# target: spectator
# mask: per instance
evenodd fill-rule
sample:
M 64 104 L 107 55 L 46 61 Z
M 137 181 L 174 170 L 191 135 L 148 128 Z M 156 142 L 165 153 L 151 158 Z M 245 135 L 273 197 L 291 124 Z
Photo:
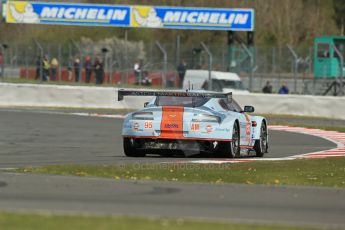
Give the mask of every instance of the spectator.
M 187 68 L 186 62 L 183 59 L 182 62 L 178 65 L 177 69 L 179 77 L 179 88 L 182 88 L 183 87 L 183 83 L 185 75 Z
M 267 81 L 265 86 L 263 87 L 262 92 L 266 94 L 271 94 L 272 92 L 272 86 L 269 81 Z
M 54 58 L 51 60 L 50 67 L 51 80 L 55 80 L 53 81 L 57 80 L 57 76 L 56 76 L 57 74 L 59 63 L 57 59 L 58 58 Z
M 43 63 L 41 59 L 41 57 L 39 54 L 36 59 L 36 73 L 35 80 L 36 80 L 40 79 L 41 75 L 41 64 Z
M 77 56 L 74 60 L 73 67 L 74 65 L 75 80 L 75 82 L 79 82 L 80 78 L 79 80 L 80 76 L 80 60 Z
M 71 57 L 69 57 L 67 70 L 68 72 L 68 81 L 72 81 L 73 74 L 72 70 L 73 72 L 73 58 Z
M 289 94 L 289 90 L 287 86 L 286 87 L 286 83 L 283 83 L 283 84 L 279 90 L 278 93 L 281 94 Z
M 90 81 L 92 73 L 92 65 L 91 58 L 92 57 L 88 56 L 85 58 L 85 62 L 84 64 L 86 79 L 86 83 L 90 83 Z
M 98 57 L 97 57 L 94 64 L 94 68 L 96 80 L 96 84 L 102 84 L 103 82 L 104 73 L 104 69 L 102 60 Z
M 3 78 L 4 76 L 4 57 L 1 51 L 0 54 L 0 77 Z
M 48 55 L 45 55 L 43 59 L 43 64 L 42 62 L 43 70 L 43 79 L 41 80 L 45 81 L 49 81 L 49 74 L 50 68 L 50 64 L 49 60 Z
M 135 83 L 138 84 L 139 84 L 140 80 L 141 70 L 141 66 L 138 61 L 134 64 Z

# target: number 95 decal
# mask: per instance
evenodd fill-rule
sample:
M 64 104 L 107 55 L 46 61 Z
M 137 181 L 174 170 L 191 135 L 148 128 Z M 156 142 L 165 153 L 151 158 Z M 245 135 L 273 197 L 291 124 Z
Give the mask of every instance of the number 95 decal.
M 147 129 L 152 129 L 153 127 L 153 126 L 152 122 L 145 122 L 144 124 L 144 128 Z

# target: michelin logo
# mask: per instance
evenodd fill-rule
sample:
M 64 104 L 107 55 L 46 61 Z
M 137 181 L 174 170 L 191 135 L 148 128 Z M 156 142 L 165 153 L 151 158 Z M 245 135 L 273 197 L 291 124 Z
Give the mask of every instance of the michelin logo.
M 193 24 L 197 23 L 206 24 L 225 24 L 230 25 L 237 24 L 244 25 L 248 23 L 249 17 L 249 13 L 230 13 L 206 12 L 193 12 L 179 11 L 167 11 L 164 17 L 164 23 L 186 23 Z
M 87 8 L 67 7 L 69 8 L 61 7 L 43 7 L 40 17 L 45 20 L 54 19 L 58 19 L 81 20 L 92 20 L 123 21 L 126 17 L 129 11 L 125 9 L 107 9 L 91 8 Z
M 161 18 L 158 17 L 157 14 L 156 10 L 153 8 L 150 9 L 147 17 L 145 17 L 141 16 L 138 10 L 139 9 L 133 8 L 133 12 L 136 22 L 142 27 L 147 27 L 156 28 L 163 27 L 163 24 Z
M 25 7 L 24 12 L 18 12 L 14 4 L 9 3 L 10 11 L 13 18 L 17 23 L 39 23 L 40 21 L 39 17 L 34 11 L 33 7 L 31 3 L 28 3 Z

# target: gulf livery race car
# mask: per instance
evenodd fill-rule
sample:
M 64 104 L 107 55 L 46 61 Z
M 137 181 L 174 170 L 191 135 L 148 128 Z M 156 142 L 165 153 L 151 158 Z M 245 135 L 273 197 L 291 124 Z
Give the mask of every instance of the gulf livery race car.
M 236 101 L 232 99 L 232 93 L 216 93 L 204 91 L 144 91 L 118 90 L 118 101 L 124 100 L 124 96 L 155 96 L 150 102 L 145 103 L 144 108 L 132 113 L 129 113 L 125 118 L 122 131 L 124 152 L 126 156 L 133 157 L 142 157 L 148 154 L 171 155 L 177 152 L 182 153 L 187 156 L 202 153 L 211 154 L 216 157 L 239 157 L 243 155 L 249 155 L 252 153 L 258 157 L 262 157 L 268 151 L 268 139 L 267 122 L 265 118 L 260 116 L 251 116 L 246 113 L 254 112 L 254 107 L 250 106 L 245 106 L 243 110 Z

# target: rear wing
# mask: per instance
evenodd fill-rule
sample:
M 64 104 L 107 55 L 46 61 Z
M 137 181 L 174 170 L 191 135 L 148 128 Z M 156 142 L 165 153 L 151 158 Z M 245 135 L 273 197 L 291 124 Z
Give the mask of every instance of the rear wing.
M 230 102 L 232 101 L 232 92 L 228 93 L 217 93 L 209 92 L 211 93 L 205 92 L 200 92 L 180 91 L 145 91 L 129 90 L 125 90 L 121 89 L 123 90 L 118 90 L 118 101 L 122 101 L 124 98 L 124 96 L 159 96 L 180 97 L 199 97 L 212 98 L 216 98 L 225 99 Z

